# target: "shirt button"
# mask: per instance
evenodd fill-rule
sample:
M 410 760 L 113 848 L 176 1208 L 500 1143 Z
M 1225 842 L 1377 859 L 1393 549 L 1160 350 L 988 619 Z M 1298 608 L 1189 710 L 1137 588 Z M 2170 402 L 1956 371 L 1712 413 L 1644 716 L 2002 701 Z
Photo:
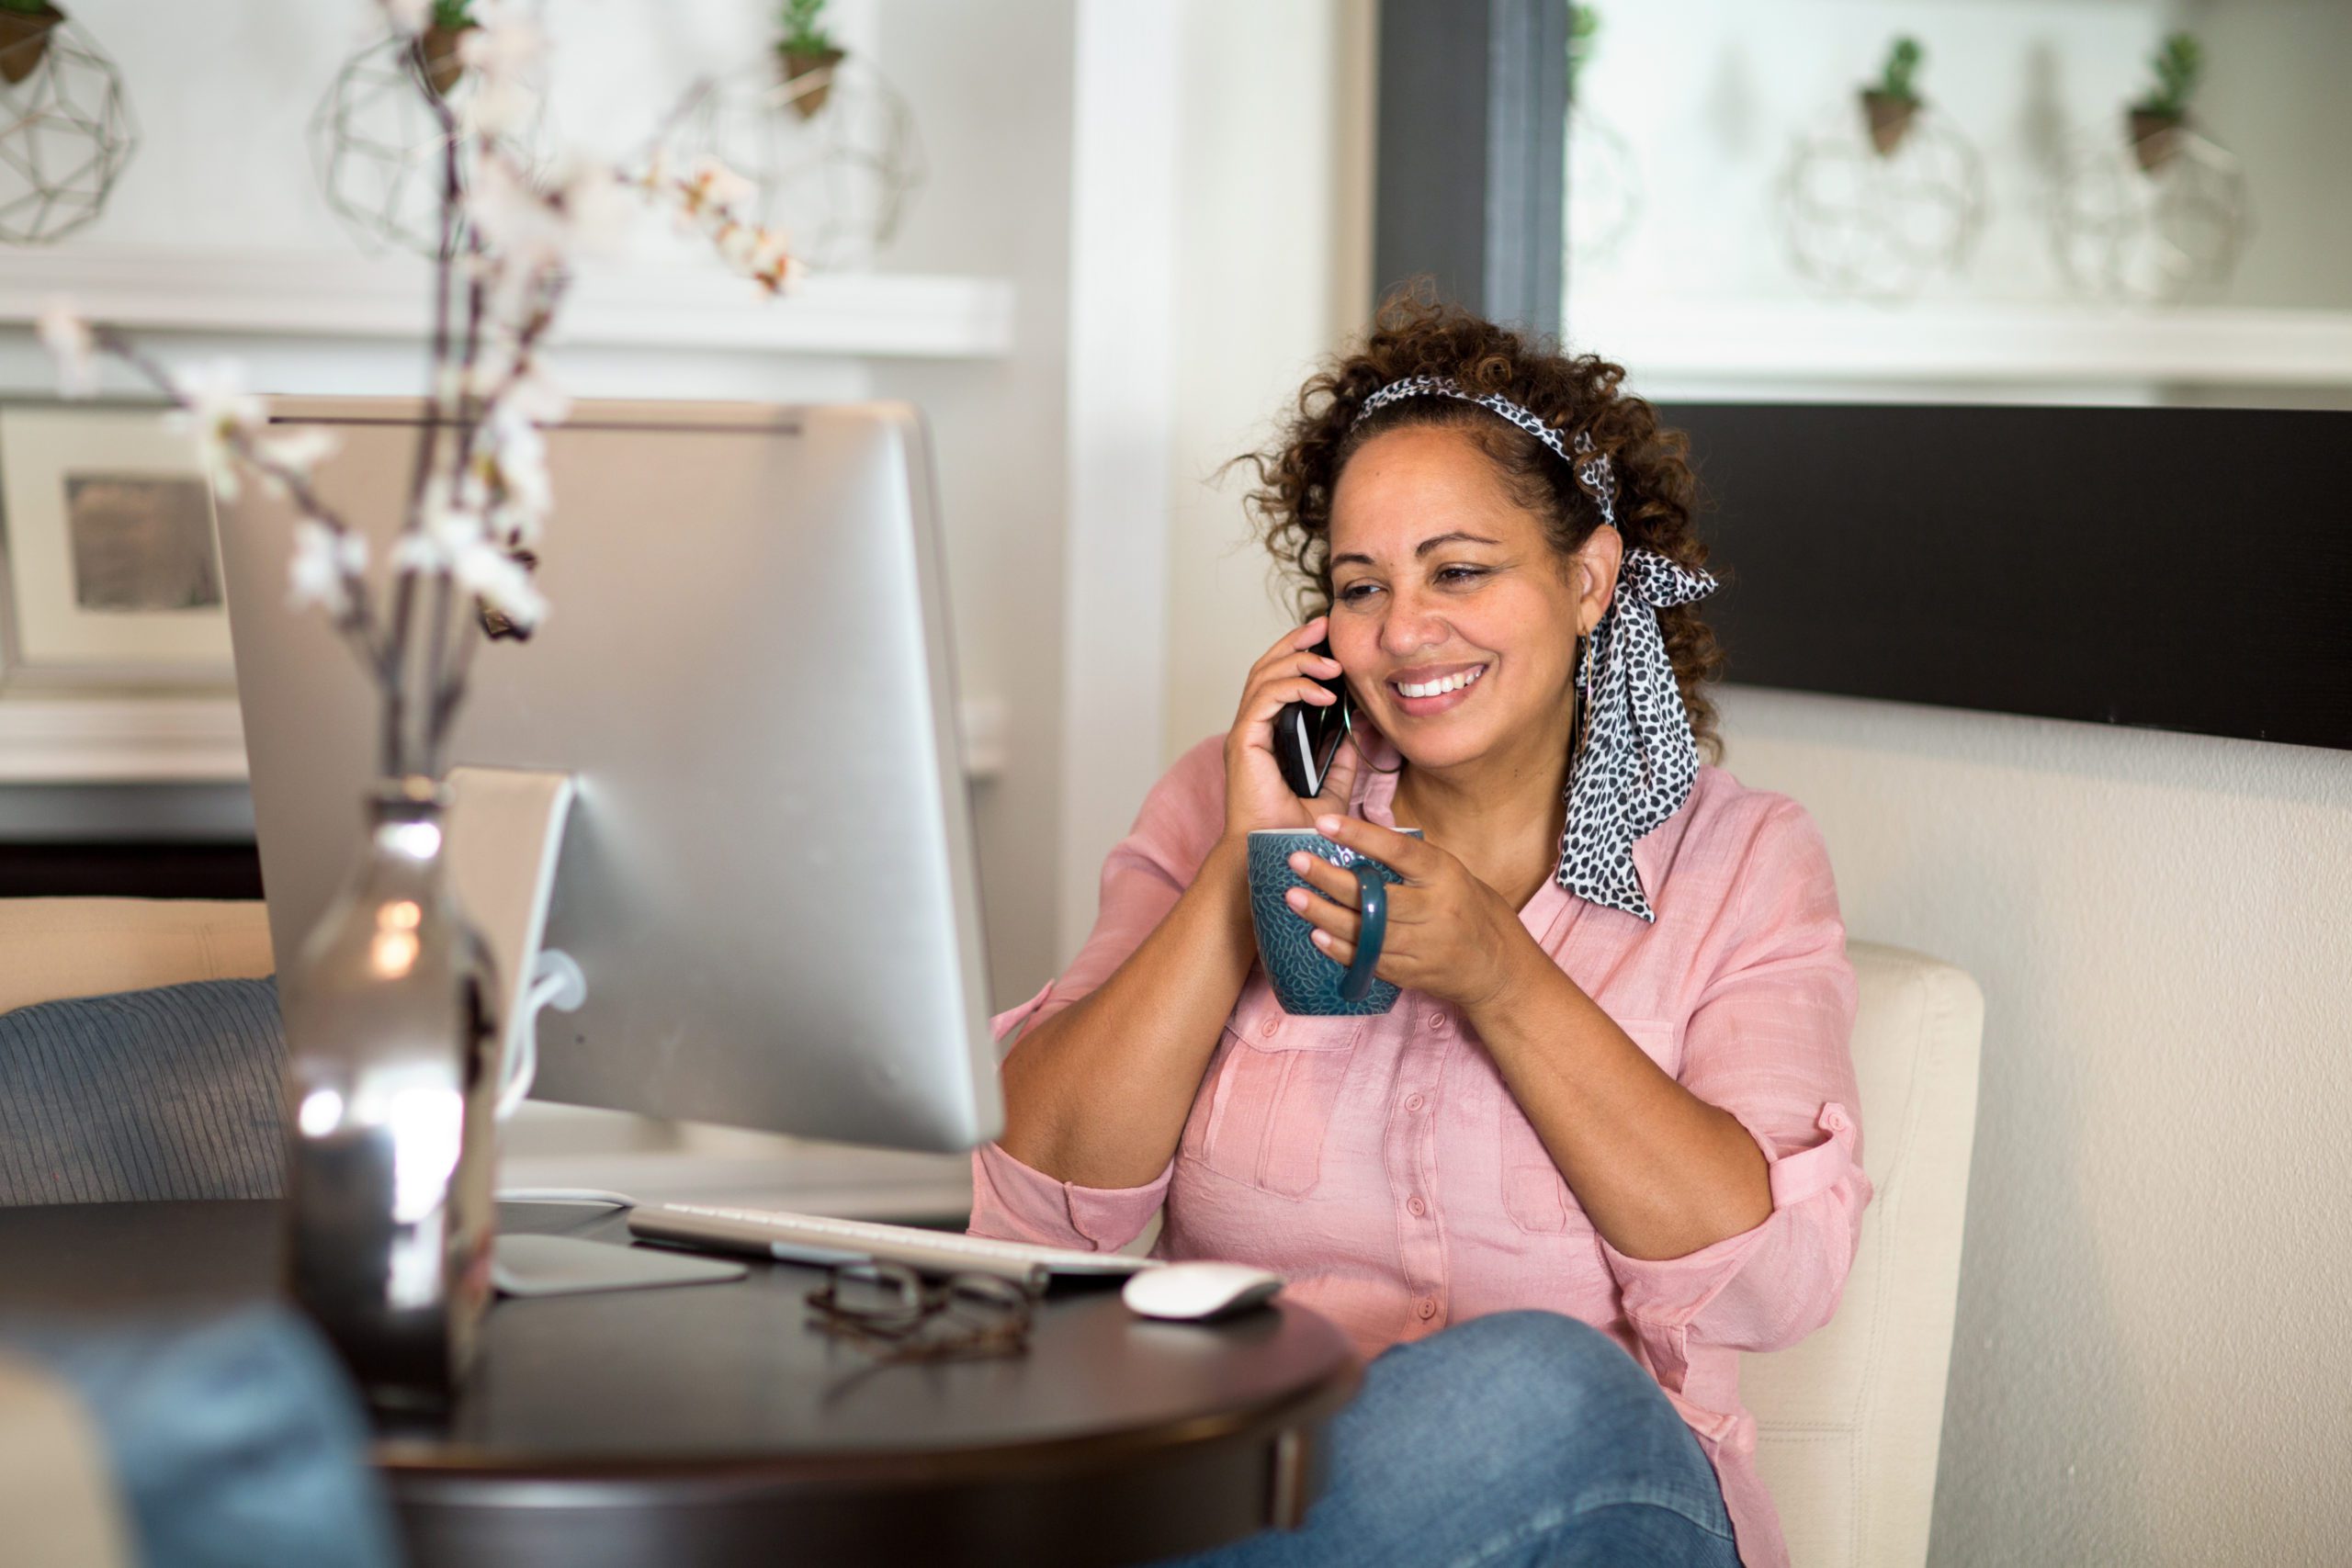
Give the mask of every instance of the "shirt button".
M 1409 1094 L 1405 1102 L 1406 1107 L 1408 1111 L 1417 1111 L 1421 1110 L 1425 1103 L 1425 1099 L 1419 1092 Z
M 1262 1036 L 1271 1037 L 1277 1033 L 1279 1027 L 1279 1021 L 1269 1019 L 1262 1023 L 1261 1032 Z
M 1438 1309 L 1436 1302 L 1432 1299 L 1424 1297 L 1418 1302 L 1416 1308 L 1417 1316 L 1425 1321 L 1433 1318 Z
M 1429 1014 L 1426 1021 L 1428 1028 L 1432 1032 L 1441 1034 L 1450 1032 L 1450 1021 L 1443 1013 L 1433 1013 Z
M 1426 1205 L 1422 1198 L 1418 1195 L 1409 1196 L 1407 1207 L 1411 1214 L 1417 1218 L 1424 1215 L 1426 1212 Z

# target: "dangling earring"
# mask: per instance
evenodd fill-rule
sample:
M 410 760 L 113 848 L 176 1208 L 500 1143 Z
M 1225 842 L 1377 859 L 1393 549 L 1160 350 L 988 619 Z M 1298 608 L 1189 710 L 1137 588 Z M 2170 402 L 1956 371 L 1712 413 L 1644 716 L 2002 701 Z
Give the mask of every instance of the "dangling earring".
M 1571 791 L 1577 769 L 1580 761 L 1589 730 L 1589 690 L 1591 657 L 1590 639 L 1580 636 L 1577 640 L 1577 672 L 1574 681 L 1572 728 L 1570 752 L 1569 781 Z

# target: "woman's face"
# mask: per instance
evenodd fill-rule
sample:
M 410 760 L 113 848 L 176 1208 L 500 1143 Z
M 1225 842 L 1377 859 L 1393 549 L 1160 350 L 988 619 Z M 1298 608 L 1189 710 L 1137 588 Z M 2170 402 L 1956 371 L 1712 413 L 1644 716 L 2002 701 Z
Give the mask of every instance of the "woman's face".
M 1442 769 L 1527 748 L 1564 755 L 1570 720 L 1576 638 L 1598 621 L 1614 581 L 1619 546 L 1613 530 L 1599 529 L 1578 557 L 1563 557 L 1550 545 L 1541 515 L 1518 504 L 1476 441 L 1458 428 L 1405 427 L 1374 438 L 1348 461 L 1333 494 L 1329 532 L 1331 581 L 1330 644 L 1362 709 L 1414 766 Z

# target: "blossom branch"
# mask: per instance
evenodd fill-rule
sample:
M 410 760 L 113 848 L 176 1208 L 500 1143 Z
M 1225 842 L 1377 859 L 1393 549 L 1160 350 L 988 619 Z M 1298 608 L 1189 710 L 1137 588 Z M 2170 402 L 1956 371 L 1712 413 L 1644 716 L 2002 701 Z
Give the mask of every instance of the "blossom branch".
M 134 369 L 194 424 L 200 447 L 220 449 L 285 492 L 305 522 L 324 531 L 332 543 L 327 557 L 336 570 L 331 585 L 312 580 L 311 596 L 326 602 L 335 628 L 346 636 L 382 687 L 391 676 L 365 594 L 363 538 L 315 491 L 307 468 L 326 453 L 321 442 L 268 441 L 258 434 L 266 426 L 266 412 L 259 403 L 216 386 L 211 398 L 200 398 L 114 327 L 84 323 L 81 329 L 91 349 L 111 355 Z M 53 325 L 44 327 L 45 337 L 58 331 Z

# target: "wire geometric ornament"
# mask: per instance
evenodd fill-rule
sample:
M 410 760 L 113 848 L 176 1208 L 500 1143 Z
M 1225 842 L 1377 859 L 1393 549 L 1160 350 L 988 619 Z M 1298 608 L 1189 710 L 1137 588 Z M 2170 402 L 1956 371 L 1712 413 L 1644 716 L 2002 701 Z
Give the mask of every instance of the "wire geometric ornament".
M 17 39 L 0 54 L 0 241 L 17 244 L 50 243 L 87 224 L 98 215 L 138 144 L 139 137 L 117 66 L 70 21 L 61 20 L 43 32 Z M 6 80 L 17 67 L 25 67 L 20 81 Z
M 1872 142 L 1865 111 L 1844 105 L 1795 141 L 1780 182 L 1779 207 L 1790 260 L 1801 276 L 1833 291 L 1883 301 L 1904 299 L 1935 276 L 1964 269 L 1981 231 L 1986 204 L 1982 159 L 1971 141 L 1922 101 L 1891 152 L 1881 153 Z
M 345 62 L 311 118 L 307 136 L 317 177 L 330 209 L 365 251 L 373 255 L 399 248 L 435 260 L 442 250 L 441 196 L 446 134 L 425 95 L 435 91 L 422 76 L 416 40 L 394 34 L 364 48 Z M 534 152 L 544 129 L 544 100 L 536 96 L 529 121 L 519 134 L 499 136 L 495 143 L 528 171 L 545 161 Z M 474 73 L 467 70 L 443 97 L 463 122 L 465 103 L 477 88 Z M 472 136 L 460 133 L 458 144 L 460 186 L 469 186 L 477 155 Z M 462 218 L 455 248 L 465 248 Z
M 2143 303 L 2174 302 L 2195 290 L 2215 288 L 2227 282 L 2254 229 L 2253 217 L 2242 162 L 2223 147 L 2184 126 L 2166 132 L 2161 151 L 2144 152 L 2109 126 L 2093 125 L 2071 136 L 2062 151 L 2050 197 L 2050 239 L 2059 269 L 2070 286 L 2083 295 Z
M 880 73 L 854 55 L 786 83 L 767 62 L 714 80 L 680 120 L 667 154 L 685 168 L 707 155 L 754 185 L 757 221 L 789 232 L 795 254 L 817 270 L 851 270 L 869 265 L 893 239 L 927 170 L 922 140 L 910 105 Z M 822 106 L 806 117 L 797 111 L 801 101 L 821 92 Z
M 1566 137 L 1567 188 L 1566 247 L 1572 273 L 1606 269 L 1616 260 L 1642 215 L 1644 197 L 1640 164 L 1626 139 L 1613 125 L 1572 101 L 1568 111 Z

